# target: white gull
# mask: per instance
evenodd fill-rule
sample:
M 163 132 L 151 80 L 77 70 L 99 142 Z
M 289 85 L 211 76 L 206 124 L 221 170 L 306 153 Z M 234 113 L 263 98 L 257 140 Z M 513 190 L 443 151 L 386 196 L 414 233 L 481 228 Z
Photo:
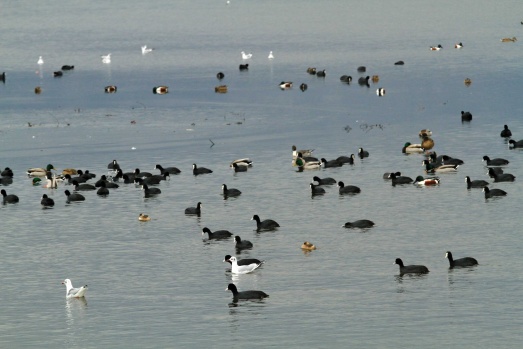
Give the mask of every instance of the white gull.
M 252 58 L 252 53 L 247 54 L 243 51 L 241 51 L 242 59 L 245 60 Z
M 110 53 L 106 55 L 102 55 L 102 57 L 101 55 L 102 61 L 104 64 L 108 64 L 111 63 L 111 53 Z
M 62 282 L 66 287 L 66 297 L 67 299 L 74 298 L 79 298 L 84 297 L 84 296 L 87 291 L 87 285 L 85 285 L 79 288 L 75 288 L 73 287 L 70 279 L 66 279 Z

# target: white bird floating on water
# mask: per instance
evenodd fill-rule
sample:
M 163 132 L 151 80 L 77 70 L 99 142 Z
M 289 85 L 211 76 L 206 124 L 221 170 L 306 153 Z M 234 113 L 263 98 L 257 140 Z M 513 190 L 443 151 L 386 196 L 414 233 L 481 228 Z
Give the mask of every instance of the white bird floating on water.
M 41 65 L 45 63 L 44 62 L 42 56 L 39 56 L 39 58 L 37 62 L 37 64 Z
M 243 259 L 238 261 L 235 256 L 226 255 L 223 262 L 228 262 L 232 264 L 231 272 L 235 274 L 244 274 L 252 272 L 260 267 L 266 261 L 261 261 L 257 259 Z
M 247 54 L 243 51 L 241 51 L 242 59 L 245 60 L 252 58 L 252 53 Z
M 79 288 L 75 288 L 73 287 L 70 279 L 66 279 L 61 283 L 66 286 L 66 299 L 75 298 L 79 298 L 84 297 L 86 292 L 88 288 L 87 285 L 85 285 Z
M 153 51 L 155 49 L 151 48 L 147 48 L 147 46 L 145 45 L 141 47 L 142 53 L 144 55 L 148 53 Z
M 111 53 L 108 53 L 110 54 L 104 55 L 101 56 L 102 60 L 102 63 L 107 64 L 111 63 Z
M 273 51 L 270 51 L 269 56 L 268 54 L 268 59 L 272 59 L 270 60 L 274 59 Z

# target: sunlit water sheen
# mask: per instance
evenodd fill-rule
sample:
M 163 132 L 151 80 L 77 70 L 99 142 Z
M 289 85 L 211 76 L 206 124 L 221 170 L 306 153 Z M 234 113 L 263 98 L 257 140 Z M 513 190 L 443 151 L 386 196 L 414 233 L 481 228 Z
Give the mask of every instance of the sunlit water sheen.
M 15 172 L 14 183 L 4 189 L 21 197 L 17 205 L 0 206 L 2 229 L 0 236 L 0 347 L 157 348 L 177 347 L 380 348 L 513 348 L 521 346 L 522 269 L 520 229 L 521 151 L 509 149 L 499 133 L 507 123 L 517 140 L 522 138 L 521 71 L 522 52 L 520 42 L 500 43 L 502 37 L 521 36 L 521 2 L 511 1 L 499 5 L 486 1 L 443 2 L 321 1 L 233 1 L 228 5 L 223 1 L 171 1 L 114 3 L 102 1 L 56 3 L 21 1 L 3 6 L 1 68 L 8 78 L 0 87 L 0 168 L 9 167 Z M 155 164 L 180 167 L 182 173 L 159 185 L 163 194 L 147 200 L 135 185 L 123 185 L 103 199 L 87 191 L 85 203 L 65 204 L 64 185 L 55 190 L 32 187 L 24 172 L 30 167 L 82 168 L 102 176 L 115 158 L 126 172 L 135 168 L 156 173 Z M 431 128 L 438 152 L 465 160 L 457 174 L 443 174 L 438 188 L 394 187 L 382 178 L 383 172 L 398 171 L 413 178 L 422 174 L 422 156 L 400 154 L 404 142 L 417 142 L 419 129 Z M 264 266 L 252 274 L 232 276 L 222 259 L 227 254 L 235 254 L 232 240 L 204 241 L 201 228 L 226 229 L 254 243 L 254 248 L 238 257 L 266 259 Z M 510 159 L 507 171 L 517 176 L 516 182 L 491 185 L 509 192 L 506 198 L 485 200 L 481 190 L 467 190 L 463 178 L 487 179 L 482 155 Z M 329 159 L 367 149 L 371 156 L 351 166 L 299 173 L 291 165 L 291 145 L 315 149 L 315 155 Z M 357 196 L 339 196 L 336 187 L 326 187 L 327 194 L 311 198 L 309 185 L 314 175 L 334 178 L 363 189 Z M 226 286 L 233 281 L 240 290 L 259 289 L 271 295 L 266 301 L 233 303 Z M 407 264 L 424 264 L 432 271 L 425 276 L 399 278 L 394 259 L 400 257 Z M 86 300 L 65 301 L 63 278 L 70 278 L 75 286 L 89 284 Z M 447 249 L 457 257 L 473 256 L 481 265 L 468 269 L 448 270 Z M 256 233 L 252 215 L 278 220 L 282 227 L 276 232 Z M 368 75 L 380 75 L 380 82 L 368 88 L 357 86 L 357 66 L 366 65 Z M 231 160 L 249 156 L 255 164 L 247 173 L 234 174 L 228 166 Z M 366 232 L 341 228 L 346 221 L 371 218 L 377 225 Z M 249 72 L 239 72 L 240 51 L 253 52 Z M 242 190 L 241 197 L 223 200 L 221 184 Z M 45 192 L 56 200 L 55 208 L 42 210 L 38 201 Z M 185 207 L 203 203 L 201 218 L 183 215 Z M 213 174 L 194 177 L 191 173 L 192 163 L 213 169 Z M 328 71 L 325 80 L 305 73 L 309 65 Z M 67 63 L 76 67 L 55 80 L 51 74 Z M 319 248 L 306 255 L 299 248 L 306 239 Z M 168 95 L 152 95 L 153 86 L 169 85 Z M 472 111 L 472 123 L 461 124 L 460 110 Z M 278 88 L 280 81 L 292 81 L 295 87 L 285 92 Z M 116 94 L 103 94 L 103 87 L 112 84 L 119 86 Z M 215 85 L 228 84 L 228 94 L 215 94 Z M 351 86 L 339 82 L 343 74 L 354 76 Z M 151 215 L 152 222 L 137 221 L 140 211 Z M 100 56 L 112 52 L 112 64 L 102 64 Z M 376 87 L 385 87 L 386 97 L 376 97 Z M 443 44 L 441 52 L 429 51 L 429 46 Z M 309 88 L 304 94 L 297 88 L 303 81 Z M 465 46 L 460 51 L 451 47 L 460 40 Z M 156 49 L 142 56 L 142 45 Z M 216 80 L 217 71 L 225 72 L 225 80 Z M 40 96 L 32 93 L 36 86 L 43 87 Z M 41 54 L 45 62 L 41 68 L 36 63 Z M 466 77 L 473 79 L 468 89 L 463 82 Z M 272 49 L 275 60 L 266 59 Z M 392 65 L 402 59 L 405 66 Z

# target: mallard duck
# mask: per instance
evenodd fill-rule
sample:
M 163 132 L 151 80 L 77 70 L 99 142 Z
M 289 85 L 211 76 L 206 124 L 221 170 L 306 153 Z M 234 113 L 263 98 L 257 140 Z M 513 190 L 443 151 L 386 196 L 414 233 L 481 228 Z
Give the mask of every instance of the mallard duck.
M 151 220 L 150 216 L 142 213 L 140 213 L 138 219 L 140 221 L 144 221 L 142 222 L 149 221 Z
M 241 166 L 241 165 L 237 163 L 233 163 L 232 166 L 234 170 L 234 172 L 246 172 L 248 168 L 248 166 Z
M 166 86 L 155 86 L 157 87 L 153 87 L 153 92 L 154 94 L 158 94 L 162 95 L 168 93 L 168 87 Z
M 313 153 L 314 149 L 307 149 L 297 150 L 297 148 L 294 144 L 292 147 L 292 154 L 293 158 L 295 158 L 299 155 L 297 154 L 301 154 L 302 157 L 307 157 L 312 156 L 312 151 Z
M 420 139 L 422 139 L 426 136 L 431 137 L 432 135 L 432 131 L 429 129 L 422 129 L 421 131 L 420 129 L 419 135 L 418 135 Z
M 459 267 L 469 267 L 473 266 L 478 265 L 478 261 L 474 258 L 470 257 L 465 257 L 458 259 L 454 260 L 451 252 L 447 250 L 445 257 L 449 260 L 450 268 Z
M 34 177 L 32 180 L 32 185 L 35 186 L 39 186 L 41 182 L 41 178 L 37 177 Z
M 29 177 L 45 177 L 49 171 L 54 170 L 56 170 L 52 164 L 49 164 L 45 167 L 47 168 L 31 168 L 27 170 L 27 173 Z
M 431 46 L 430 49 L 432 51 L 438 51 L 442 49 L 443 48 L 442 45 L 439 45 L 435 46 Z
M 411 144 L 410 142 L 406 142 L 403 147 L 402 149 L 402 153 L 408 154 L 409 153 L 423 153 L 424 151 L 421 144 Z
M 227 85 L 220 85 L 215 87 L 215 92 L 218 93 L 226 93 L 228 92 L 228 88 Z
M 78 173 L 76 169 L 71 168 L 67 168 L 62 170 L 62 175 L 64 175 L 68 174 L 72 176 L 73 175 L 77 175 L 77 173 Z
M 46 183 L 42 186 L 45 188 L 52 189 L 56 189 L 58 186 L 58 182 L 56 176 L 50 172 L 46 175 L 47 178 Z
M 117 86 L 113 85 L 109 85 L 104 88 L 104 92 L 107 93 L 113 93 L 117 92 Z
M 320 169 L 321 167 L 322 162 L 320 161 L 307 161 L 301 157 L 299 157 L 294 160 L 293 161 L 293 166 L 298 166 L 299 173 L 300 172 L 304 170 L 313 170 Z
M 429 150 L 433 148 L 435 144 L 434 140 L 428 136 L 424 136 L 422 140 L 421 145 L 424 150 Z
M 237 166 L 252 167 L 252 165 L 253 161 L 248 158 L 240 158 L 242 159 L 237 159 L 233 161 L 230 163 L 230 167 L 234 167 L 234 163 L 235 164 L 239 165 Z
M 422 176 L 417 176 L 414 182 L 414 185 L 421 186 L 430 186 L 439 185 L 440 183 L 440 179 L 437 177 L 433 177 L 425 178 Z
M 437 167 L 432 164 L 427 160 L 423 160 L 422 165 L 425 166 L 425 172 L 428 173 L 445 173 L 456 172 L 459 165 L 455 164 L 451 164 L 438 166 Z
M 502 37 L 501 42 L 513 42 L 517 41 L 517 38 L 515 37 L 510 38 L 506 37 L 508 38 L 503 38 Z
M 316 250 L 316 246 L 313 244 L 307 241 L 306 241 L 301 245 L 301 249 L 307 251 L 309 251 Z
M 293 83 L 292 82 L 288 82 L 282 81 L 279 85 L 279 87 L 283 90 L 292 88 Z

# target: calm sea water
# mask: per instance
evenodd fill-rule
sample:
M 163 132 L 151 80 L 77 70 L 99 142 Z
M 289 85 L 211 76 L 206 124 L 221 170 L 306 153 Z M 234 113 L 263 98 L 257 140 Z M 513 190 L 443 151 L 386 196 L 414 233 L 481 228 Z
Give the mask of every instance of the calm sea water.
M 522 51 L 519 43 L 500 43 L 502 37 L 521 36 L 521 2 L 511 1 L 499 6 L 487 1 L 398 2 L 358 1 L 233 1 L 228 5 L 223 1 L 172 1 L 114 3 L 102 1 L 56 3 L 21 1 L 2 6 L 1 70 L 7 73 L 6 83 L 0 85 L 0 168 L 11 167 L 15 173 L 13 184 L 2 188 L 21 197 L 17 205 L 0 206 L 2 229 L 0 236 L 0 347 L 160 348 L 173 347 L 297 347 L 434 348 L 448 347 L 513 348 L 520 346 L 522 295 L 520 217 L 522 154 L 498 136 L 504 124 L 508 124 L 517 141 L 522 133 L 521 72 Z M 66 205 L 63 185 L 54 191 L 32 186 L 24 171 L 30 167 L 82 168 L 102 176 L 115 158 L 126 172 L 135 168 L 156 173 L 155 164 L 180 167 L 182 173 L 159 185 L 162 195 L 145 199 L 139 188 L 123 184 L 104 199 L 88 192 L 84 203 Z M 422 175 L 421 156 L 400 154 L 404 142 L 417 142 L 419 129 L 432 129 L 437 152 L 465 160 L 457 174 L 443 174 L 439 188 L 393 187 L 381 178 L 384 172 L 399 171 L 411 177 Z M 254 248 L 238 256 L 265 259 L 267 264 L 252 274 L 233 276 L 222 261 L 225 254 L 235 254 L 232 240 L 207 241 L 201 237 L 201 228 L 226 229 L 254 243 Z M 354 153 L 362 146 L 372 155 L 352 166 L 299 173 L 291 165 L 291 145 L 315 149 L 315 155 L 329 159 Z M 483 155 L 511 160 L 505 171 L 517 176 L 516 182 L 491 184 L 508 192 L 507 198 L 485 200 L 480 190 L 467 190 L 463 178 L 487 179 Z M 335 187 L 326 188 L 326 195 L 311 197 L 308 185 L 314 175 L 334 178 L 363 189 L 357 196 L 339 196 Z M 265 301 L 232 303 L 231 293 L 223 291 L 231 281 L 241 290 L 260 289 L 271 295 Z M 369 75 L 380 75 L 380 82 L 367 87 L 340 84 L 340 75 L 362 76 L 355 69 L 364 64 Z M 425 264 L 432 272 L 421 277 L 400 277 L 393 261 L 399 257 L 407 264 Z M 75 286 L 89 284 L 86 300 L 65 301 L 62 279 L 70 278 Z M 457 258 L 471 255 L 480 261 L 478 268 L 448 270 L 447 249 Z M 252 215 L 278 220 L 282 227 L 276 232 L 256 233 Z M 340 228 L 346 221 L 371 218 L 377 225 L 365 232 Z M 249 156 L 255 164 L 247 173 L 235 174 L 228 166 L 231 160 Z M 222 183 L 242 190 L 242 196 L 226 200 L 220 195 Z M 239 72 L 240 51 L 253 52 L 248 72 Z M 45 192 L 57 202 L 53 209 L 42 210 L 38 201 Z M 191 174 L 192 163 L 213 169 L 213 174 L 195 177 Z M 185 216 L 184 209 L 202 201 L 202 217 Z M 309 65 L 328 71 L 325 80 L 305 73 Z M 51 75 L 65 63 L 76 67 L 59 79 Z M 319 248 L 306 255 L 299 248 L 306 239 Z M 152 95 L 153 86 L 169 85 L 169 95 Z M 461 124 L 460 110 L 472 111 L 473 122 Z M 294 81 L 293 89 L 283 92 L 277 87 L 281 81 Z M 103 87 L 110 84 L 118 85 L 117 94 L 103 94 Z M 149 214 L 153 220 L 143 224 L 136 219 L 140 211 Z M 228 84 L 228 94 L 214 94 L 215 85 Z M 112 52 L 112 64 L 102 64 L 100 56 Z M 142 44 L 156 49 L 151 54 L 141 55 Z M 386 97 L 376 97 L 376 87 L 386 87 Z M 428 48 L 439 43 L 445 49 L 432 53 Z M 216 80 L 218 70 L 226 74 L 222 83 Z M 303 82 L 310 88 L 303 93 L 296 87 Z M 462 41 L 465 48 L 456 51 L 454 43 Z M 462 83 L 466 77 L 473 79 L 470 88 Z M 34 86 L 42 86 L 42 94 L 34 95 Z M 35 63 L 41 54 L 45 62 L 41 67 Z M 404 59 L 405 66 L 393 66 L 393 62 Z M 266 59 L 272 49 L 275 60 Z

